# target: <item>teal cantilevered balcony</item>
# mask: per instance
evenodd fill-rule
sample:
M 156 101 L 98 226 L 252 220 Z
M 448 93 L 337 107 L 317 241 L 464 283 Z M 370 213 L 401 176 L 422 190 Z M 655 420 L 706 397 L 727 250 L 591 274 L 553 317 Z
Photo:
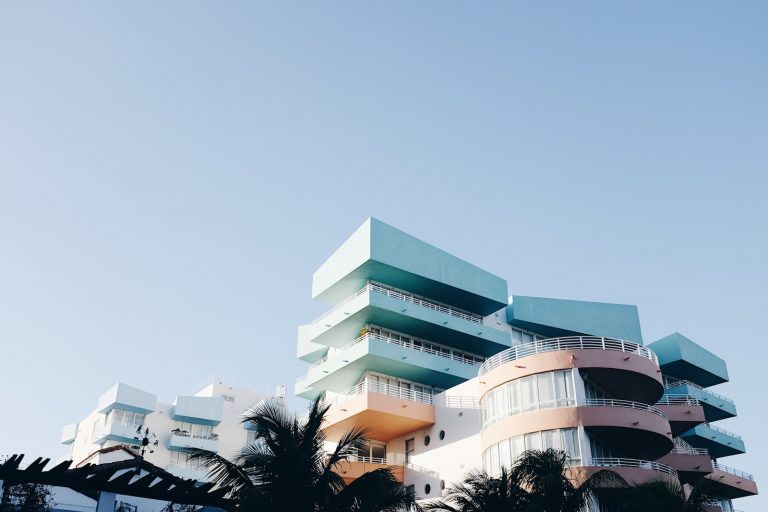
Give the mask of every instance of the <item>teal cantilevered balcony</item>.
M 706 423 L 697 426 L 681 435 L 682 438 L 691 445 L 698 448 L 706 448 L 712 456 L 716 458 L 745 453 L 746 449 L 742 437 L 734 433 L 719 427 Z
M 707 387 L 729 381 L 726 362 L 688 338 L 679 333 L 675 332 L 650 344 L 649 347 L 658 355 L 661 368 L 664 374 L 676 377 L 677 379 L 690 381 L 702 387 Z
M 448 388 L 475 377 L 482 358 L 411 338 L 407 341 L 387 335 L 367 332 L 350 343 L 318 361 L 310 367 L 308 374 L 297 385 L 296 394 L 305 398 L 314 398 L 318 389 L 339 392 L 344 391 L 357 383 L 364 373 L 371 371 L 440 388 Z
M 156 395 L 144 391 L 122 383 L 118 383 L 104 393 L 99 398 L 97 409 L 100 413 L 108 413 L 114 409 L 122 410 L 144 414 L 149 414 L 154 410 L 157 400 Z
M 223 397 L 178 396 L 174 404 L 171 416 L 174 420 L 205 425 L 217 425 L 221 422 L 223 409 Z
M 709 421 L 715 421 L 737 416 L 736 406 L 731 399 L 714 392 L 690 381 L 669 379 L 665 377 L 665 394 L 686 395 L 697 398 L 703 408 L 705 417 Z
M 331 304 L 338 304 L 354 294 L 369 281 L 378 282 L 447 304 L 484 316 L 491 314 L 505 307 L 507 303 L 507 285 L 505 280 L 374 218 L 369 218 L 313 274 L 312 297 Z
M 483 317 L 451 306 L 375 283 L 367 283 L 347 299 L 318 318 L 313 323 L 299 331 L 299 344 L 310 342 L 339 348 L 359 336 L 361 329 L 369 324 L 375 324 L 395 331 L 406 332 L 414 336 L 429 339 L 439 339 L 441 343 L 465 351 L 485 356 L 492 355 L 512 345 L 509 331 L 498 329 L 496 325 L 486 325 Z

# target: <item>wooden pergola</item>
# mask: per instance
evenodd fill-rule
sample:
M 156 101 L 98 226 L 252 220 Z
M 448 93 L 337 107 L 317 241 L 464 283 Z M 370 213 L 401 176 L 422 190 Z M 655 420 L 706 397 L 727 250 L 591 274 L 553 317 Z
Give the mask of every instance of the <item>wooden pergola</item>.
M 111 493 L 114 501 L 114 495 L 118 494 L 165 501 L 182 504 L 217 507 L 226 510 L 233 510 L 233 502 L 226 497 L 230 489 L 217 487 L 212 483 L 204 483 L 178 477 L 140 458 L 100 464 L 88 464 L 72 468 L 72 461 L 64 461 L 46 470 L 50 458 L 38 458 L 26 467 L 20 467 L 24 454 L 14 455 L 0 465 L 0 478 L 4 486 L 27 483 L 33 483 L 53 486 L 66 487 L 101 502 L 102 493 Z

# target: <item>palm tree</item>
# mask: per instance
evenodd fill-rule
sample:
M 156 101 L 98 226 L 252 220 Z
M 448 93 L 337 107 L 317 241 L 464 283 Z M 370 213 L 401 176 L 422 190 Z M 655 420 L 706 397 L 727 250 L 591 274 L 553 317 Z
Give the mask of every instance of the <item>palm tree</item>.
M 709 492 L 709 480 L 703 478 L 691 488 L 688 494 L 685 489 L 678 481 L 660 479 L 641 484 L 632 485 L 622 495 L 619 509 L 623 512 L 644 512 L 651 510 L 669 512 L 704 512 L 708 510 L 715 498 Z
M 507 468 L 502 468 L 500 476 L 494 477 L 483 471 L 475 471 L 468 473 L 461 483 L 450 485 L 447 489 L 444 497 L 422 504 L 421 509 L 429 511 L 456 512 L 508 512 L 523 511 L 528 501 L 528 493 L 519 484 Z
M 605 490 L 625 487 L 626 483 L 618 474 L 609 470 L 601 470 L 591 475 L 577 486 L 568 474 L 568 457 L 565 452 L 552 449 L 545 450 L 528 450 L 519 457 L 513 466 L 512 473 L 523 488 L 528 491 L 529 510 L 540 512 L 575 512 L 596 510 L 597 497 L 601 490 Z
M 233 509 L 238 511 L 271 512 L 375 512 L 392 511 L 411 504 L 413 500 L 409 493 L 395 478 L 389 469 L 378 469 L 364 474 L 348 485 L 336 471 L 351 456 L 356 453 L 355 446 L 366 440 L 363 430 L 353 429 L 342 436 L 333 452 L 327 453 L 323 448 L 325 437 L 321 426 L 329 407 L 319 401 L 313 404 L 305 422 L 286 412 L 284 407 L 271 402 L 259 404 L 245 414 L 243 422 L 252 422 L 255 427 L 255 442 L 243 449 L 235 460 L 231 461 L 211 452 L 198 451 L 193 454 L 209 472 L 214 484 L 231 489 L 228 496 L 233 501 Z

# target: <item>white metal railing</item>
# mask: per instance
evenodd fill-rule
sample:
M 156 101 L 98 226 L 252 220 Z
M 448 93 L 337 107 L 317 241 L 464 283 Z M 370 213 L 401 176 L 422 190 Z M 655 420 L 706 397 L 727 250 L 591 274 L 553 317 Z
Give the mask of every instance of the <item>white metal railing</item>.
M 218 434 L 214 433 L 206 434 L 194 434 L 184 430 L 172 430 L 171 432 L 173 436 L 184 437 L 194 439 L 214 440 L 218 440 Z
M 592 458 L 589 465 L 601 467 L 624 467 L 646 469 L 660 472 L 677 477 L 677 471 L 670 466 L 656 462 L 636 459 L 622 458 Z
M 436 478 L 440 478 L 440 474 L 437 472 L 425 467 L 408 462 L 403 465 L 407 468 L 420 473 L 432 476 Z
M 754 481 L 754 477 L 752 474 L 744 472 L 735 468 L 720 464 L 717 460 L 713 460 L 713 467 L 727 473 L 742 477 L 752 481 Z
M 478 315 L 425 299 L 412 294 L 407 293 L 383 286 L 375 283 L 369 282 L 365 286 L 343 301 L 316 318 L 312 323 L 317 323 L 334 313 L 340 310 L 350 302 L 359 296 L 367 292 L 373 292 L 388 296 L 396 299 L 440 312 L 478 324 L 483 324 L 483 317 Z
M 356 455 L 352 455 L 348 457 L 347 456 L 347 460 L 351 462 L 359 462 L 377 464 L 386 464 L 386 458 L 363 456 Z
M 385 383 L 377 382 L 366 379 L 349 389 L 332 402 L 338 405 L 352 397 L 369 392 L 416 402 L 433 405 L 433 396 L 432 394 Z
M 737 434 L 717 426 L 713 425 L 710 423 L 705 423 L 705 426 L 715 431 L 731 437 L 735 438 L 739 440 L 744 440 L 741 436 Z
M 688 443 L 680 437 L 677 437 L 673 439 L 674 446 L 670 453 L 693 455 L 709 455 L 708 449 L 704 448 L 695 448 Z
M 478 398 L 471 396 L 445 396 L 445 408 L 471 409 L 480 409 L 480 401 Z
M 611 338 L 588 336 L 574 336 L 540 340 L 511 347 L 487 359 L 479 368 L 479 375 L 482 375 L 508 362 L 514 361 L 533 354 L 565 350 L 584 349 L 611 350 L 635 354 L 646 358 L 658 365 L 658 359 L 655 353 L 649 349 L 636 343 Z
M 669 389 L 680 386 L 684 385 L 689 386 L 704 392 L 731 404 L 735 404 L 733 400 L 701 386 L 691 381 L 687 380 L 670 380 L 665 383 L 665 389 Z
M 656 405 L 678 405 L 697 406 L 701 404 L 698 398 L 685 394 L 665 394 L 657 401 Z
M 327 355 L 309 366 L 310 370 L 338 356 L 342 355 L 344 351 L 364 341 L 371 340 L 375 340 L 403 347 L 404 348 L 435 355 L 474 366 L 483 364 L 475 360 L 454 352 L 451 348 L 445 347 L 445 352 L 421 345 L 417 344 L 413 341 L 404 341 L 392 338 L 386 335 L 369 332 L 360 336 L 354 340 L 340 348 L 332 354 Z M 431 344 L 428 340 L 423 342 Z
M 665 419 L 668 419 L 667 415 L 661 410 L 653 406 L 638 402 L 633 401 L 612 399 L 592 398 L 587 398 L 584 402 L 583 406 L 617 407 L 626 408 L 651 412 Z

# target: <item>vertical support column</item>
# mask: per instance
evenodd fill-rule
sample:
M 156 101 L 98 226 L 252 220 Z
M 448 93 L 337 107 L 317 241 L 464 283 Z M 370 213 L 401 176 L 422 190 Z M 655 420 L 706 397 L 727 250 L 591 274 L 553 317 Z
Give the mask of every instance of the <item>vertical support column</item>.
M 114 512 L 115 508 L 116 497 L 116 493 L 112 492 L 100 491 L 98 498 L 95 512 Z

